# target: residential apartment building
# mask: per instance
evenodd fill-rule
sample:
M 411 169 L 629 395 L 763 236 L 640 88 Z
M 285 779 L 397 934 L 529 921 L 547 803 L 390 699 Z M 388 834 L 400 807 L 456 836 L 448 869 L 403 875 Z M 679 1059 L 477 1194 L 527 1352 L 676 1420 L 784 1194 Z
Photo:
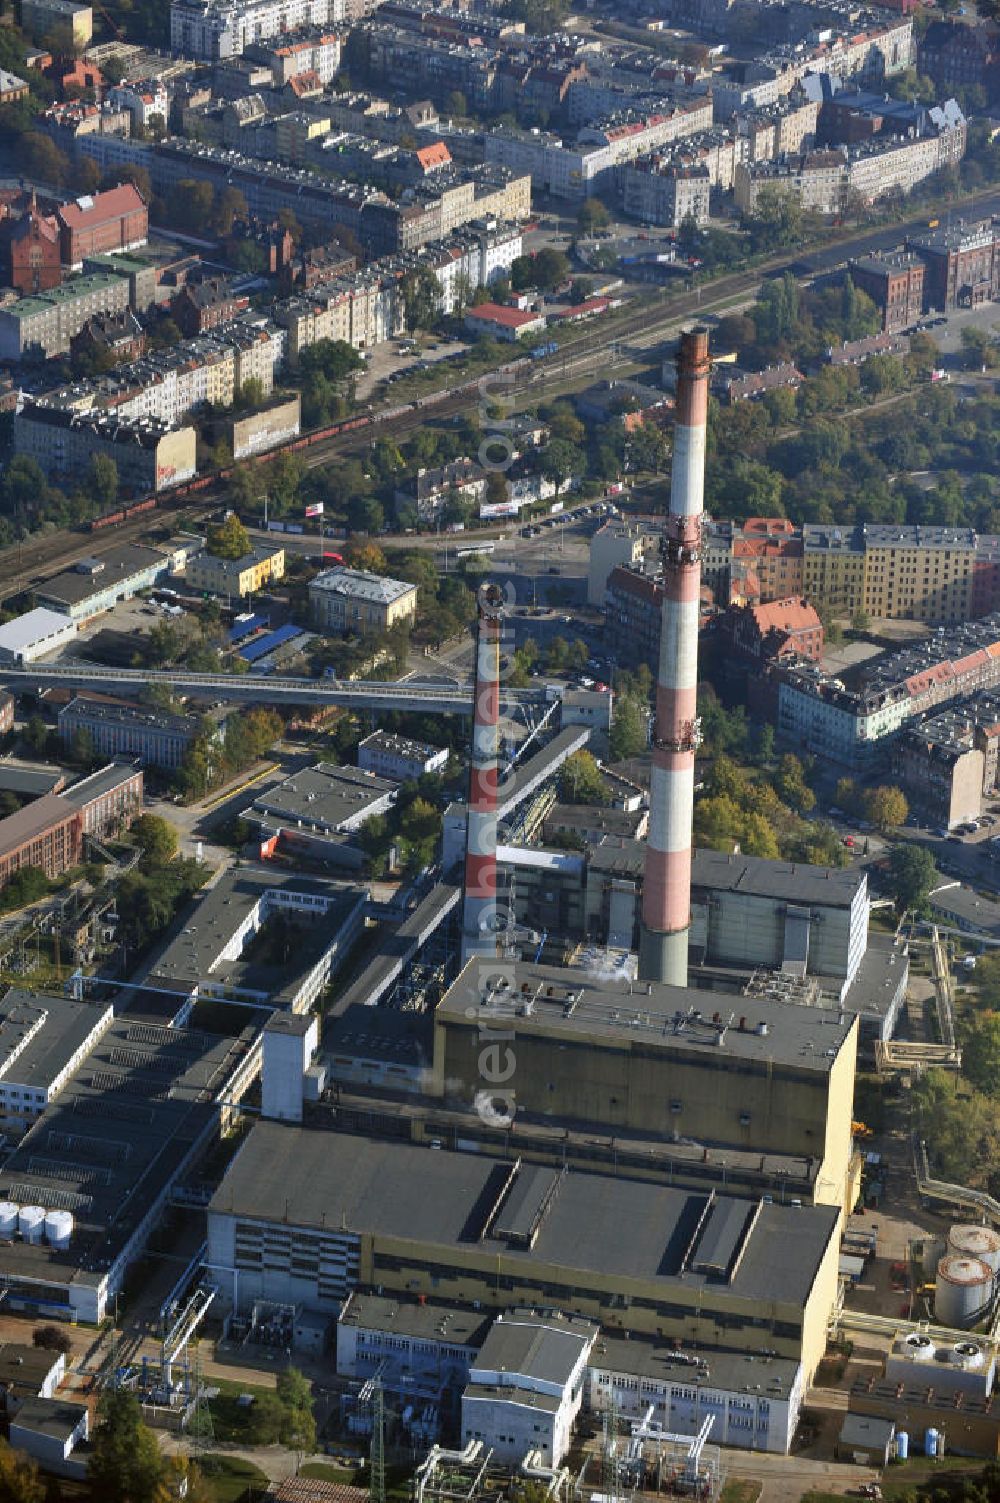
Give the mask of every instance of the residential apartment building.
M 94 455 L 101 454 L 114 459 L 122 487 L 139 493 L 163 491 L 192 478 L 196 471 L 196 434 L 192 427 L 176 428 L 156 417 L 125 418 L 102 412 L 78 412 L 50 404 L 43 398 L 25 401 L 14 417 L 14 452 L 35 459 L 48 477 L 79 480 Z
M 919 71 L 932 79 L 940 90 L 947 91 L 979 86 L 992 96 L 1000 79 L 1000 30 L 994 25 L 956 20 L 930 21 L 919 43 Z
M 114 108 L 126 111 L 130 117 L 132 129 L 137 135 L 158 122 L 161 130 L 165 130 L 169 117 L 170 97 L 162 79 L 153 78 L 134 82 L 119 84 L 109 91 L 108 100 Z
M 144 765 L 174 771 L 180 769 L 191 747 L 203 730 L 204 720 L 202 716 L 161 712 L 139 704 L 115 703 L 82 694 L 76 696 L 59 712 L 57 723 L 60 740 L 69 748 L 81 731 L 89 735 L 96 755 L 113 757 L 122 756 L 139 758 Z
M 285 33 L 268 42 L 255 42 L 246 47 L 245 55 L 249 60 L 261 63 L 271 69 L 273 83 L 277 89 L 306 74 L 314 74 L 323 88 L 327 87 L 339 71 L 342 41 L 341 33 L 322 26 Z
M 813 150 L 753 164 L 738 162 L 735 169 L 733 190 L 736 205 L 745 216 L 755 213 L 759 193 L 766 188 L 775 188 L 792 194 L 800 200 L 803 209 L 826 215 L 839 214 L 843 206 L 846 157 L 840 150 Z
M 46 359 L 69 352 L 71 341 L 95 314 L 123 312 L 129 305 L 129 286 L 126 279 L 111 274 L 97 273 L 71 279 L 60 285 L 0 307 L 0 359 L 15 362 Z
M 643 533 L 639 525 L 626 518 L 612 518 L 597 529 L 590 541 L 587 582 L 587 605 L 600 609 L 605 603 L 609 579 L 613 571 L 620 567 L 632 570 L 641 569 L 648 544 L 656 544 L 651 535 Z
M 90 44 L 93 34 L 93 7 L 73 0 L 22 0 L 20 11 L 22 28 L 37 42 L 57 44 L 68 53 L 82 53 Z
M 310 610 L 314 621 L 320 628 L 336 634 L 381 634 L 400 624 L 412 624 L 416 614 L 417 590 L 411 583 L 347 568 L 334 568 L 319 575 L 309 583 Z
M 822 624 L 815 608 L 795 596 L 763 604 L 731 605 L 720 626 L 728 649 L 735 658 L 758 671 L 771 662 L 784 658 L 803 658 L 817 663 L 822 656 L 824 636 Z
M 810 74 L 828 74 L 840 78 L 856 78 L 860 84 L 873 87 L 908 68 L 914 57 L 913 17 L 889 17 L 884 13 L 872 13 L 870 24 L 831 31 L 807 43 L 785 45 L 732 70 L 729 78 L 713 79 L 712 88 L 716 119 L 727 119 L 747 109 L 770 105 L 788 94 Z
M 927 712 L 1000 684 L 1000 617 L 994 615 L 940 632 L 920 643 L 879 659 L 857 690 L 849 690 L 814 667 L 778 668 L 778 733 L 783 743 L 830 761 L 856 774 L 868 776 L 887 769 L 892 741 Z
M 663 590 L 662 580 L 624 566 L 613 567 L 607 580 L 605 606 L 605 643 L 620 664 L 632 667 L 644 662 L 655 672 L 658 664 L 662 618 Z
M 515 172 L 529 174 L 534 188 L 562 198 L 586 197 L 612 187 L 618 170 L 637 158 L 686 135 L 706 129 L 712 122 L 711 99 L 699 98 L 679 104 L 664 101 L 646 113 L 630 111 L 606 121 L 582 126 L 572 143 L 552 133 L 520 131 L 510 127 L 489 130 L 482 138 L 486 161 L 505 166 Z
M 248 46 L 306 27 L 325 28 L 345 20 L 346 12 L 345 0 L 171 0 L 170 11 L 171 49 L 184 57 L 215 62 L 242 55 Z
M 194 589 L 232 598 L 247 596 L 258 592 L 284 576 L 285 552 L 283 548 L 266 548 L 260 547 L 238 560 L 221 558 L 204 551 L 187 563 L 185 580 Z
M 709 223 L 711 180 L 707 166 L 661 166 L 655 158 L 643 158 L 620 171 L 624 213 L 645 223 L 678 228 L 688 219 L 700 226 Z

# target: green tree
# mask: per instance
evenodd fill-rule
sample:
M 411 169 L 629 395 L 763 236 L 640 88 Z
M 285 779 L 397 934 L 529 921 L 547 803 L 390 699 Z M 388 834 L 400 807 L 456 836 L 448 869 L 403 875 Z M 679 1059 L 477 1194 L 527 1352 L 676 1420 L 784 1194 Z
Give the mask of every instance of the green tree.
M 450 115 L 460 118 L 465 118 L 469 112 L 466 97 L 460 90 L 454 90 L 449 93 L 447 100 L 447 110 Z
M 222 523 L 208 531 L 208 551 L 213 555 L 222 559 L 237 560 L 246 556 L 251 550 L 249 534 L 234 511 L 229 512 Z
M 94 454 L 90 459 L 85 483 L 89 492 L 101 507 L 111 507 L 118 499 L 119 477 L 117 464 L 112 457 L 102 454 Z
M 647 747 L 647 718 L 644 706 L 633 698 L 619 695 L 616 701 L 609 738 L 609 747 L 612 760 L 622 760 L 643 754 Z
M 962 1072 L 976 1088 L 991 1096 L 1000 1095 L 1000 1013 L 992 1011 L 976 1018 L 965 1032 L 962 1042 Z
M 609 797 L 608 789 L 595 758 L 588 751 L 579 751 L 567 758 L 560 771 L 558 783 L 560 799 L 564 802 L 595 805 L 607 805 Z
M 899 913 L 922 910 L 938 875 L 932 856 L 924 847 L 912 844 L 895 845 L 891 853 L 889 864 L 889 882 Z
M 134 1395 L 122 1389 L 105 1389 L 98 1407 L 98 1423 L 94 1431 L 88 1467 L 88 1478 L 93 1494 L 104 1503 L 158 1503 L 165 1467 L 155 1435 L 142 1421 L 140 1407 Z
M 864 807 L 867 819 L 883 834 L 892 828 L 904 824 L 909 812 L 908 800 L 898 787 L 887 785 L 882 785 L 864 791 Z
M 411 330 L 432 328 L 440 314 L 442 292 L 439 280 L 429 267 L 423 265 L 407 273 L 402 284 L 404 315 L 407 328 Z
M 176 854 L 178 847 L 178 838 L 176 828 L 159 816 L 146 813 L 139 816 L 132 824 L 132 837 L 142 852 L 144 863 L 161 865 L 172 860 Z
M 25 727 L 24 738 L 27 745 L 36 755 L 41 756 L 46 748 L 48 737 L 48 731 L 44 721 L 39 714 L 35 713 L 29 717 Z
M 610 215 L 606 207 L 598 198 L 587 198 L 582 205 L 577 215 L 577 227 L 581 235 L 592 236 L 596 231 L 607 228 L 610 223 Z

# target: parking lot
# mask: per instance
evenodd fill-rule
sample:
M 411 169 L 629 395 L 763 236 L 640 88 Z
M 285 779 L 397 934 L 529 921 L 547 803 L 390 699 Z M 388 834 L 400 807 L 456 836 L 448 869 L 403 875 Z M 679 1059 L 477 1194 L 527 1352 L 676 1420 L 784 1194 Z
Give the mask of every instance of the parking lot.
M 356 388 L 358 400 L 369 400 L 380 382 L 388 382 L 387 393 L 391 397 L 393 379 L 412 371 L 423 369 L 440 361 L 466 353 L 469 346 L 465 341 L 440 339 L 425 336 L 414 339 L 394 339 L 374 347 L 367 355 L 364 368 L 357 377 Z

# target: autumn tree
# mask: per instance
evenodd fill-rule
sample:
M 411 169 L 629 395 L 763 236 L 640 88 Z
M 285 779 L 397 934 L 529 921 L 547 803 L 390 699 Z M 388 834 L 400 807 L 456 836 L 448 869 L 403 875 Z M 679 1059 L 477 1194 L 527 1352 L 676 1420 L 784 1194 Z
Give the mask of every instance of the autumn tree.
M 560 800 L 570 803 L 597 805 L 606 805 L 609 800 L 608 789 L 596 760 L 590 752 L 580 750 L 567 758 L 560 771 L 558 783 Z
M 223 559 L 236 560 L 243 558 L 251 551 L 249 534 L 234 512 L 229 512 L 221 524 L 210 529 L 208 533 L 208 551 L 215 556 Z
M 863 802 L 866 818 L 882 833 L 905 823 L 909 812 L 908 800 L 899 788 L 889 785 L 881 785 L 865 791 Z

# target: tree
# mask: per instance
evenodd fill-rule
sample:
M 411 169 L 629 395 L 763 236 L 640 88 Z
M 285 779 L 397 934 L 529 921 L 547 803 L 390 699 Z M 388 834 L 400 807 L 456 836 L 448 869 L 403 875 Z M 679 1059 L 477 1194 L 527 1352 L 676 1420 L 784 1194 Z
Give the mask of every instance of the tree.
M 223 559 L 236 560 L 243 558 L 251 551 L 249 534 L 234 512 L 229 512 L 222 523 L 208 531 L 208 551 L 215 556 Z
M 800 199 L 795 193 L 776 187 L 764 186 L 757 195 L 755 208 L 745 222 L 750 235 L 751 244 L 754 250 L 770 250 L 792 245 L 798 242 L 801 236 L 803 213 Z
M 44 721 L 36 712 L 28 720 L 25 727 L 24 737 L 25 741 L 32 751 L 38 755 L 42 755 L 46 747 L 48 736 L 48 731 Z
M 404 315 L 407 328 L 411 330 L 431 328 L 437 320 L 440 312 L 442 292 L 439 280 L 429 267 L 422 265 L 404 276 L 402 287 Z
M 103 507 L 111 507 L 118 500 L 119 478 L 117 464 L 113 458 L 96 452 L 91 458 L 88 467 L 86 483 L 88 489 L 96 501 Z
M 468 111 L 468 104 L 465 96 L 460 90 L 454 90 L 449 93 L 447 100 L 447 110 L 450 115 L 461 118 L 467 117 Z
M 889 868 L 890 885 L 899 913 L 922 910 L 938 875 L 932 856 L 924 847 L 913 844 L 901 844 L 894 847 L 890 855 Z
M 795 810 L 800 813 L 808 813 L 815 805 L 815 796 L 805 783 L 803 766 L 799 759 L 790 753 L 781 759 L 776 780 L 777 789 L 783 799 Z
M 32 1336 L 32 1343 L 34 1347 L 68 1355 L 72 1350 L 72 1341 L 68 1333 L 63 1329 L 54 1325 L 44 1325 L 34 1329 Z M 2 1491 L 0 1491 L 0 1498 L 2 1498 Z
M 177 830 L 159 815 L 143 814 L 136 819 L 132 826 L 132 835 L 143 854 L 143 861 L 149 864 L 161 865 L 172 860 L 176 854 L 178 846 Z
M 864 796 L 864 807 L 867 819 L 883 834 L 892 828 L 904 824 L 909 812 L 908 800 L 899 788 L 888 785 L 883 785 L 866 790 Z
M 615 707 L 609 738 L 610 753 L 613 760 L 621 760 L 640 755 L 647 747 L 647 718 L 644 706 L 632 697 L 619 695 Z
M 592 754 L 585 750 L 571 754 L 564 763 L 559 773 L 559 796 L 564 802 L 595 805 L 607 805 L 609 796 L 607 787 L 598 765 Z
M 88 1466 L 88 1477 L 94 1497 L 101 1499 L 101 1503 L 159 1503 L 161 1482 L 164 1476 L 165 1467 L 155 1435 L 142 1421 L 138 1400 L 124 1389 L 105 1389 L 98 1407 L 98 1423 L 93 1435 L 92 1449 Z
M 56 187 L 63 187 L 68 183 L 71 171 L 69 159 L 48 136 L 40 132 L 30 131 L 22 136 L 18 144 L 18 157 L 19 171 L 29 178 L 39 179 Z
M 773 727 L 767 723 L 763 723 L 759 730 L 757 740 L 757 760 L 761 767 L 767 768 L 773 760 L 775 749 L 775 733 Z
M 977 1017 L 966 1032 L 962 1042 L 962 1073 L 978 1089 L 991 1096 L 1000 1095 L 1000 1012 L 990 1011 L 984 1015 Z
M 610 216 L 606 206 L 597 198 L 587 198 L 582 205 L 577 216 L 577 226 L 581 235 L 591 236 L 598 230 L 607 228 L 610 223 Z
M 0 1503 L 45 1503 L 46 1489 L 35 1464 L 29 1457 L 14 1449 L 4 1440 L 0 1440 Z

